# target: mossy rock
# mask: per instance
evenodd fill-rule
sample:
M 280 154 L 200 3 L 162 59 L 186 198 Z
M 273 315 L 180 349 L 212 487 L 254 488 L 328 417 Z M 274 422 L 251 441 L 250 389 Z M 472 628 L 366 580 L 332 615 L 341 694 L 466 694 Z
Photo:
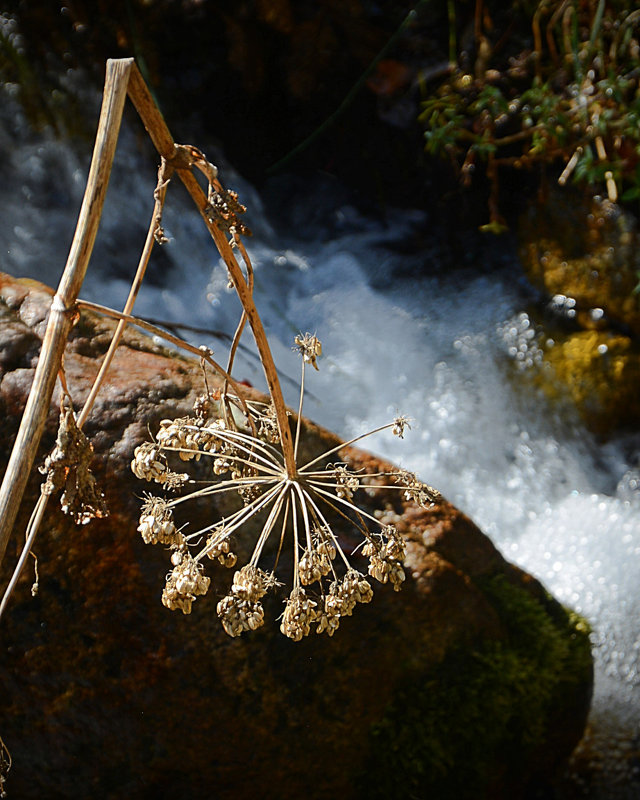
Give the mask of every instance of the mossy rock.
M 462 649 L 449 654 L 441 664 L 426 675 L 417 675 L 403 686 L 387 709 L 385 719 L 371 730 L 371 755 L 365 778 L 370 798 L 436 797 L 440 800 L 491 797 L 495 799 L 511 796 L 503 788 L 525 783 L 523 753 L 529 754 L 533 762 L 548 761 L 558 743 L 550 739 L 547 731 L 562 727 L 563 721 L 556 716 L 561 705 L 580 707 L 580 688 L 592 673 L 588 623 L 547 596 L 537 598 L 500 574 L 482 581 L 484 591 L 507 630 L 505 641 L 481 643 L 475 650 Z
M 543 205 L 534 204 L 520 221 L 518 230 L 522 263 L 531 282 L 548 296 L 563 295 L 573 299 L 581 322 L 587 327 L 592 325 L 589 313 L 591 309 L 602 309 L 605 318 L 615 327 L 623 327 L 635 335 L 640 335 L 640 301 L 634 290 L 637 285 L 640 268 L 640 240 L 632 217 L 607 201 L 594 200 L 586 202 L 572 194 L 553 191 Z
M 589 429 L 602 436 L 640 422 L 640 298 L 635 290 L 640 272 L 640 240 L 633 217 L 610 202 L 597 199 L 587 200 L 573 193 L 552 190 L 543 204 L 535 203 L 519 222 L 520 253 L 525 272 L 533 285 L 542 292 L 541 302 L 552 314 L 539 315 L 548 345 L 544 347 L 544 366 L 534 380 L 552 401 L 559 403 L 571 402 Z
M 560 400 L 569 397 L 588 427 L 596 433 L 605 435 L 618 428 L 636 425 L 640 420 L 640 348 L 629 337 L 613 334 L 606 331 L 585 330 L 571 333 L 546 350 L 545 358 L 552 371 L 540 372 L 543 390 L 552 400 Z
M 508 563 L 466 515 L 444 500 L 422 509 L 383 486 L 361 497 L 366 515 L 384 511 L 406 541 L 406 580 L 401 592 L 376 585 L 374 600 L 343 620 L 334 638 L 310 636 L 295 644 L 280 633 L 278 622 L 284 597 L 275 593 L 264 603 L 267 623 L 253 635 L 231 638 L 221 629 L 215 603 L 227 590 L 231 577 L 219 564 L 209 567 L 213 587 L 188 617 L 169 611 L 159 601 L 170 561 L 166 549 L 145 545 L 136 529 L 143 489 L 129 468 L 132 451 L 165 418 L 186 416 L 203 387 L 199 364 L 144 345 L 143 336 L 129 332 L 119 347 L 110 376 L 84 429 L 94 445 L 94 472 L 105 493 L 111 514 L 80 528 L 51 501 L 36 544 L 40 591 L 32 597 L 33 572 L 24 571 L 3 620 L 0 685 L 4 713 L 0 733 L 14 760 L 6 791 L 20 800 L 48 797 L 147 800 L 151 797 L 286 800 L 303 797 L 423 797 L 492 800 L 521 797 L 562 764 L 580 739 L 590 704 L 592 676 L 587 627 L 549 597 L 535 579 Z M 0 274 L 0 351 L 11 357 L 0 361 L 0 408 L 2 415 L 0 465 L 6 461 L 33 376 L 35 353 L 52 293 Z M 105 335 L 116 324 L 84 313 L 65 350 L 65 369 L 69 391 L 82 404 L 102 356 Z M 299 441 L 304 461 L 339 444 L 338 438 L 306 421 Z M 339 514 L 334 531 L 355 567 L 366 572 L 366 561 L 346 520 Z M 353 447 L 338 453 L 355 471 L 386 473 L 391 466 Z M 196 503 L 187 519 L 195 531 L 227 515 L 222 503 Z M 30 480 L 15 530 L 25 530 L 42 475 Z M 263 524 L 256 519 L 234 547 L 244 564 Z M 53 445 L 58 414 L 56 398 L 47 421 L 42 454 Z M 21 544 L 17 536 L 10 541 L 1 579 L 6 583 Z M 278 566 L 283 575 L 291 575 L 293 552 L 284 546 Z

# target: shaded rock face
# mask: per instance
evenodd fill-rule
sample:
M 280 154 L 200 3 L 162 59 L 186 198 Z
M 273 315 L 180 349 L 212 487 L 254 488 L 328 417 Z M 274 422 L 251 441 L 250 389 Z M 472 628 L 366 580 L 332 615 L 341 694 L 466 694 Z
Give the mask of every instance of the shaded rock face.
M 136 530 L 142 487 L 128 469 L 133 450 L 163 418 L 187 415 L 202 387 L 198 365 L 155 347 L 150 341 L 129 331 L 117 355 L 110 377 L 85 428 L 95 448 L 94 466 L 111 511 L 110 516 L 78 528 L 51 502 L 34 550 L 38 558 L 39 592 L 32 598 L 33 571 L 26 570 L 2 624 L 0 683 L 3 711 L 0 733 L 15 762 L 7 784 L 10 798 L 123 798 L 240 798 L 361 797 L 516 798 L 551 778 L 581 736 L 590 700 L 592 665 L 586 625 L 555 602 L 534 579 L 507 563 L 471 521 L 445 501 L 425 510 L 405 505 L 396 493 L 380 491 L 362 502 L 368 510 L 384 509 L 407 539 L 406 581 L 400 594 L 376 583 L 373 601 L 344 620 L 333 639 L 313 635 L 296 644 L 280 634 L 276 619 L 282 611 L 281 596 L 265 604 L 266 625 L 254 633 L 233 640 L 222 631 L 214 607 L 229 585 L 230 572 L 210 570 L 214 589 L 197 601 L 190 617 L 166 610 L 159 601 L 169 561 L 166 551 L 144 545 Z M 0 276 L 0 420 L 5 464 L 33 373 L 51 294 L 45 287 Z M 81 404 L 108 344 L 112 324 L 84 315 L 72 333 L 65 359 L 67 380 L 76 405 Z M 330 434 L 307 423 L 304 446 L 319 453 L 337 442 Z M 340 455 L 359 469 L 386 467 L 362 451 L 347 447 Z M 30 484 L 16 532 L 24 530 L 42 478 L 36 474 Z M 54 444 L 58 410 L 53 406 L 41 455 Z M 216 517 L 211 506 L 193 510 L 192 525 Z M 15 562 L 17 532 L 9 548 L 3 578 Z M 353 565 L 365 572 L 364 559 L 355 554 Z M 349 531 L 338 532 L 349 549 Z

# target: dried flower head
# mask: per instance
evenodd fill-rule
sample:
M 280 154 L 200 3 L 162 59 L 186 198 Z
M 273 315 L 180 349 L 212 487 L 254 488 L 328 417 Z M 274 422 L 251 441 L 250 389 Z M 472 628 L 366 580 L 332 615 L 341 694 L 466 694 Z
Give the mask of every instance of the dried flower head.
M 301 353 L 304 362 L 310 364 L 318 371 L 316 359 L 322 355 L 322 344 L 316 336 L 308 333 L 297 335 L 294 340 L 295 344 L 294 349 Z
M 392 433 L 402 439 L 404 436 L 405 429 L 411 429 L 410 418 L 403 416 L 398 416 L 393 420 L 393 424 Z
M 132 467 L 137 476 L 167 486 L 170 456 L 182 462 L 210 460 L 212 480 L 173 500 L 148 496 L 143 505 L 139 529 L 145 541 L 172 546 L 172 569 L 167 578 L 162 601 L 168 608 L 190 613 L 194 599 L 208 590 L 210 581 L 202 574 L 205 557 L 232 568 L 238 562 L 230 543 L 250 521 L 261 521 L 250 560 L 235 571 L 229 591 L 217 604 L 217 613 L 225 631 L 233 638 L 265 624 L 264 596 L 279 584 L 275 577 L 284 540 L 289 538 L 293 549 L 291 585 L 280 622 L 280 632 L 297 642 L 311 632 L 334 634 L 343 618 L 351 615 L 357 604 L 372 600 L 371 578 L 399 590 L 404 580 L 405 542 L 394 526 L 384 524 L 356 502 L 358 493 L 370 486 L 403 492 L 405 498 L 426 505 L 438 495 L 406 470 L 371 474 L 352 470 L 346 462 L 331 463 L 330 456 L 367 435 L 359 436 L 303 464 L 297 456 L 300 438 L 305 365 L 317 367 L 316 360 L 322 349 L 317 337 L 306 334 L 294 340 L 302 359 L 301 393 L 294 442 L 285 443 L 274 404 L 244 403 L 228 392 L 214 405 L 219 416 L 207 419 L 200 401 L 197 416 L 162 421 L 155 440 L 136 449 Z M 201 498 L 234 492 L 240 495 L 243 503 L 235 511 L 195 532 L 178 531 L 173 521 L 173 509 L 193 497 Z M 348 520 L 363 536 L 362 555 L 368 558 L 368 577 L 354 569 L 332 527 L 332 519 Z M 391 429 L 400 436 L 408 426 L 407 418 L 401 416 L 371 433 Z M 267 556 L 266 542 L 273 536 L 279 543 L 276 556 Z M 286 446 L 292 447 L 293 463 L 287 461 Z

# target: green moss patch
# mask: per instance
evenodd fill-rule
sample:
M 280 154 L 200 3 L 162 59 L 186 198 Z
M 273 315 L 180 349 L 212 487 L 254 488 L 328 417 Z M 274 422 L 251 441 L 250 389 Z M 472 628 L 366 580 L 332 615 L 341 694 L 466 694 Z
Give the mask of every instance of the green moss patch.
M 474 650 L 459 648 L 431 671 L 399 687 L 382 721 L 371 730 L 371 753 L 363 783 L 367 797 L 455 799 L 501 797 L 539 772 L 538 761 L 543 761 L 548 770 L 550 755 L 566 756 L 579 737 L 589 704 L 592 670 L 588 625 L 583 619 L 566 610 L 549 597 L 540 600 L 501 574 L 483 582 L 482 587 L 505 626 L 504 639 L 480 643 Z M 564 727 L 564 744 L 557 726 Z

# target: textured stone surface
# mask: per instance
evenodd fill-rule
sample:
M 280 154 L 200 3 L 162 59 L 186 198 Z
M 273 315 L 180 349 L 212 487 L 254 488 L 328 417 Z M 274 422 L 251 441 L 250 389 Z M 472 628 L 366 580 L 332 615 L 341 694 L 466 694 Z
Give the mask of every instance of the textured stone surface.
M 508 564 L 471 521 L 444 500 L 428 510 L 405 507 L 397 493 L 381 491 L 365 500 L 367 507 L 385 509 L 407 540 L 406 581 L 401 593 L 376 584 L 373 601 L 343 621 L 333 639 L 315 635 L 295 644 L 282 636 L 275 621 L 282 609 L 280 596 L 265 603 L 267 623 L 255 633 L 231 640 L 223 631 L 215 614 L 216 600 L 226 592 L 231 573 L 210 569 L 214 589 L 197 601 L 190 616 L 170 612 L 159 603 L 169 559 L 161 547 L 145 546 L 136 530 L 141 486 L 128 469 L 132 451 L 164 417 L 185 416 L 202 387 L 196 363 L 168 354 L 137 333 L 129 332 L 85 430 L 95 446 L 95 472 L 104 487 L 111 515 L 76 529 L 52 501 L 35 547 L 40 575 L 38 595 L 31 598 L 32 566 L 25 572 L 2 625 L 0 658 L 1 734 L 15 761 L 7 786 L 12 798 L 123 798 L 237 798 L 364 797 L 513 798 L 549 779 L 580 738 L 590 699 L 592 666 L 586 626 L 559 606 L 534 579 Z M 7 457 L 31 380 L 50 292 L 0 275 L 0 419 L 3 463 Z M 76 405 L 81 403 L 108 343 L 111 324 L 83 315 L 64 357 L 68 383 Z M 336 437 L 308 423 L 304 443 L 310 452 L 332 447 Z M 341 455 L 361 468 L 380 468 L 379 460 L 350 448 Z M 23 530 L 36 496 L 39 476 L 33 476 L 16 531 Z M 41 452 L 43 457 L 55 438 L 57 409 L 53 406 Z M 216 509 L 202 505 L 192 511 L 192 523 L 213 518 Z M 3 577 L 14 563 L 18 534 L 10 544 Z M 343 530 L 345 549 L 358 544 Z M 366 571 L 364 559 L 356 554 L 353 565 Z

